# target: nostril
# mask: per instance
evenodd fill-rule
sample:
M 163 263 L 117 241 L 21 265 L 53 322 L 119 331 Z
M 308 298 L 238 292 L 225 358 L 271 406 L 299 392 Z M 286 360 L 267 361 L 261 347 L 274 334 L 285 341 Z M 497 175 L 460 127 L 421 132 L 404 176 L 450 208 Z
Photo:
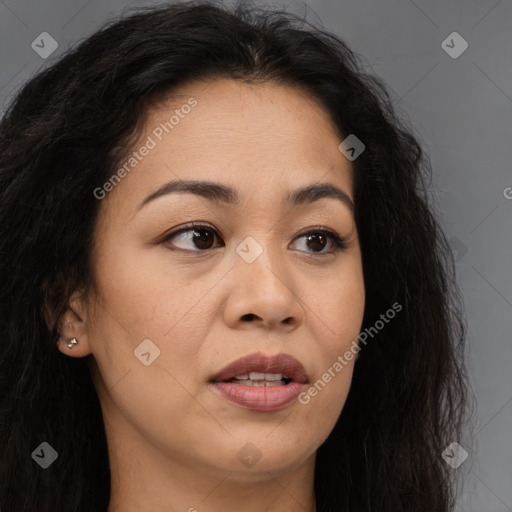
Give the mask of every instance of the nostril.
M 256 315 L 252 314 L 246 314 L 245 316 L 244 314 L 242 318 L 245 322 L 245 320 L 249 321 L 254 319 Z

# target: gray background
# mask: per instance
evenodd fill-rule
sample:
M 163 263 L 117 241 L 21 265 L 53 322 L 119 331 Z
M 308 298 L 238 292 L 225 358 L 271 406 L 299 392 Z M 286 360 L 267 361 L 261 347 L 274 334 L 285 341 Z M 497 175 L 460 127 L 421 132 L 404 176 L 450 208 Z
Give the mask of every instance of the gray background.
M 434 173 L 433 185 L 437 209 L 456 253 L 458 271 L 466 308 L 468 325 L 468 345 L 467 362 L 477 403 L 474 432 L 466 444 L 457 439 L 469 452 L 469 458 L 456 470 L 464 475 L 465 486 L 458 507 L 465 512 L 512 512 L 512 345 L 510 341 L 512 310 L 512 170 L 512 4 L 511 0 L 464 1 L 422 0 L 310 0 L 305 3 L 295 0 L 278 4 L 300 14 L 306 13 L 310 21 L 318 21 L 344 39 L 364 59 L 366 70 L 384 78 L 396 107 L 413 125 L 417 136 L 430 157 Z M 65 50 L 97 29 L 107 17 L 114 16 L 127 6 L 154 5 L 150 2 L 130 2 L 119 0 L 42 0 L 38 2 L 23 0 L 2 0 L 0 4 L 0 106 L 2 110 L 19 86 L 37 71 L 51 64 Z M 41 58 L 30 45 L 43 32 L 48 32 L 60 45 L 48 59 Z M 455 30 L 468 42 L 468 49 L 453 59 L 440 45 Z M 447 40 L 456 52 L 461 48 L 459 42 Z

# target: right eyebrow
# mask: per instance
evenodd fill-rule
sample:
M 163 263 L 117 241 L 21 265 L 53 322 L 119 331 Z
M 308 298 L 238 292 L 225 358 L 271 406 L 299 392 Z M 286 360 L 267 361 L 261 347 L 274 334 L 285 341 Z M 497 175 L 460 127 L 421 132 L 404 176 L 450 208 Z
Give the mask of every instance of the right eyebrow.
M 235 206 L 240 204 L 241 198 L 237 190 L 227 185 L 217 183 L 208 181 L 184 180 L 174 180 L 163 185 L 144 199 L 138 207 L 139 210 L 150 202 L 162 196 L 172 193 L 188 193 L 198 195 L 214 202 L 219 202 Z M 354 205 L 347 193 L 329 182 L 311 184 L 287 193 L 283 199 L 283 204 L 289 204 L 295 207 L 306 204 L 310 204 L 324 198 L 333 198 L 339 200 L 354 213 Z

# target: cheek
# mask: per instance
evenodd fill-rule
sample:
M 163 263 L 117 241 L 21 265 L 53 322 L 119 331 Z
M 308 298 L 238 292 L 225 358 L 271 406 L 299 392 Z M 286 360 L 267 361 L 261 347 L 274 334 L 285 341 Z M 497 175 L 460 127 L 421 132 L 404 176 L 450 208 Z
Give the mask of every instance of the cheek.
M 362 269 L 358 259 L 354 259 L 341 266 L 339 270 L 321 281 L 317 281 L 310 287 L 311 293 L 316 294 L 311 302 L 314 306 L 314 318 L 322 337 L 325 352 L 331 355 L 344 351 L 359 334 L 363 319 L 365 304 L 365 290 Z
M 185 298 L 195 293 L 183 294 L 184 285 L 180 280 L 180 273 L 165 272 L 151 264 L 151 260 L 146 253 L 134 244 L 124 244 L 122 239 L 119 243 L 111 244 L 103 250 L 96 260 L 96 276 L 101 295 L 100 302 L 102 314 L 110 314 L 123 330 L 126 337 L 129 332 L 133 343 L 144 338 L 159 339 L 172 328 L 178 318 L 185 315 L 187 304 Z
M 144 379 L 146 374 L 152 375 L 147 385 L 153 385 L 160 380 L 167 381 L 166 388 L 174 389 L 173 396 L 179 396 L 180 387 L 175 381 L 188 382 L 191 378 L 190 368 L 197 367 L 201 345 L 208 336 L 212 314 L 216 310 L 210 302 L 204 300 L 205 291 L 212 287 L 219 278 L 213 275 L 197 280 L 193 286 L 183 277 L 185 273 L 168 268 L 166 273 L 147 263 L 152 259 L 142 256 L 142 251 L 123 247 L 121 259 L 115 251 L 105 251 L 99 259 L 97 277 L 101 296 L 97 301 L 91 335 L 94 354 L 107 385 L 112 386 L 128 372 L 141 371 L 140 386 L 146 386 Z M 148 360 L 155 361 L 146 367 L 142 363 L 142 353 L 151 353 Z M 132 378 L 140 378 L 133 372 Z
M 299 401 L 307 410 L 308 417 L 315 423 L 317 414 L 332 428 L 341 412 L 350 388 L 354 365 L 358 351 L 358 337 L 362 325 L 365 303 L 364 282 L 361 267 L 356 260 L 354 265 L 347 265 L 331 279 L 322 283 L 312 302 L 315 307 L 311 317 L 315 321 L 317 343 L 313 360 L 317 361 L 314 370 L 314 377 Z M 325 430 L 325 424 L 320 430 Z

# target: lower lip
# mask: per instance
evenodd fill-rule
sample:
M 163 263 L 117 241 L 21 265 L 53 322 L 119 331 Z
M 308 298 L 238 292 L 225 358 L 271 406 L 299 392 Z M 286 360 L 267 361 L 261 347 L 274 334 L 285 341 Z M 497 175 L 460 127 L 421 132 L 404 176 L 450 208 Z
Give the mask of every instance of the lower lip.
M 272 411 L 281 409 L 293 401 L 305 387 L 305 385 L 297 382 L 291 382 L 285 385 L 268 387 L 255 387 L 225 382 L 214 382 L 213 387 L 221 393 L 227 399 L 241 406 L 251 410 L 260 411 Z

